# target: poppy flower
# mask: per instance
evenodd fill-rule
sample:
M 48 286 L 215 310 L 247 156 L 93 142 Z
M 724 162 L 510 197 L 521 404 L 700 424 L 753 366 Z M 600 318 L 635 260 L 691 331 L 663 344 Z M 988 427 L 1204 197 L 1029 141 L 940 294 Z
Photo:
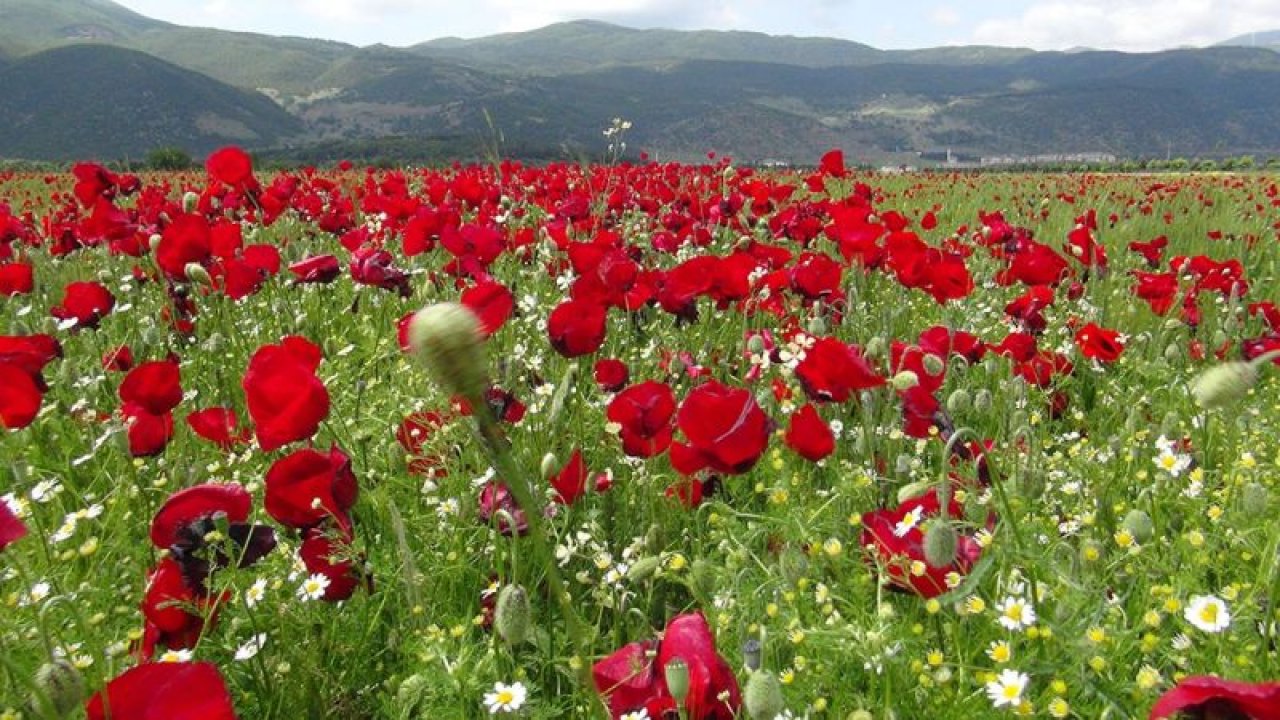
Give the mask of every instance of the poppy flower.
M 732 720 L 741 707 L 741 691 L 731 667 L 716 651 L 714 638 L 704 615 L 697 612 L 678 616 L 670 621 L 660 639 L 630 643 L 595 664 L 592 673 L 597 691 L 604 697 L 615 720 L 629 713 L 646 710 L 654 717 L 662 717 L 664 712 L 676 708 L 664 675 L 666 666 L 676 660 L 683 662 L 688 670 L 689 684 L 684 710 L 690 720 Z
M 923 495 L 903 502 L 897 508 L 876 510 L 862 516 L 863 529 L 860 544 L 865 548 L 870 548 L 869 560 L 873 560 L 884 566 L 887 576 L 886 581 L 891 587 L 915 593 L 924 598 L 935 597 L 947 592 L 946 576 L 953 572 L 963 575 L 971 569 L 981 555 L 981 547 L 973 538 L 963 534 L 959 535 L 955 560 L 948 565 L 936 566 L 928 564 L 924 554 L 924 521 L 940 514 L 940 499 L 936 489 Z M 962 516 L 963 508 L 953 499 L 949 507 L 949 517 Z M 918 574 L 912 566 L 916 562 L 923 564 L 924 570 Z
M 806 351 L 804 359 L 797 365 L 795 373 L 807 395 L 814 401 L 845 402 L 856 392 L 884 385 L 886 380 L 876 374 L 857 347 L 843 342 L 833 337 L 820 338 Z
M 773 427 L 772 421 L 758 405 L 752 392 L 746 389 L 732 388 L 712 379 L 691 391 L 681 404 L 677 417 L 677 424 L 684 435 L 688 446 L 700 456 L 703 465 L 721 473 L 735 474 L 745 472 L 753 467 L 765 450 Z
M 784 441 L 789 448 L 808 460 L 815 462 L 829 456 L 835 450 L 835 437 L 827 423 L 821 418 L 813 404 L 807 404 L 790 418 Z
M 14 364 L 8 363 L 0 363 L 0 427 L 11 430 L 25 428 L 34 420 L 39 411 L 43 398 L 42 391 L 30 374 Z
M 629 379 L 629 370 L 625 363 L 619 360 L 611 358 L 603 358 L 596 361 L 593 368 L 593 376 L 599 388 L 604 392 L 614 393 L 625 387 Z
M 294 275 L 296 283 L 318 283 L 322 284 L 332 282 L 341 272 L 340 264 L 337 258 L 330 254 L 307 257 L 289 265 L 288 269 Z
M 500 283 L 492 281 L 484 281 L 462 292 L 460 300 L 461 304 L 471 309 L 479 320 L 483 337 L 488 338 L 505 324 L 511 315 L 514 308 L 514 298 L 510 290 Z
M 189 264 L 205 265 L 210 259 L 212 251 L 212 237 L 210 225 L 203 215 L 185 213 L 177 216 L 161 233 L 161 239 L 155 250 L 155 261 L 168 277 L 175 280 L 183 281 L 187 280 L 186 269 Z
M 268 513 L 280 523 L 296 529 L 306 529 L 318 525 L 328 518 L 334 518 L 341 527 L 349 526 L 348 510 L 354 505 L 358 496 L 358 485 L 348 456 L 335 445 L 326 453 L 310 448 L 298 450 L 276 461 L 267 472 L 264 506 Z
M 13 543 L 25 537 L 28 531 L 24 523 L 17 516 L 5 501 L 0 500 L 0 550 L 4 549 Z
M 1184 679 L 1158 699 L 1149 714 L 1149 720 L 1173 719 L 1180 716 L 1203 718 L 1238 718 L 1242 720 L 1280 720 L 1280 682 L 1260 683 L 1256 684 L 1222 679 L 1210 676 L 1192 676 Z
M 360 572 L 353 560 L 345 555 L 350 554 L 349 546 L 352 540 L 348 531 L 338 531 L 337 536 L 332 532 L 326 532 L 318 528 L 307 530 L 299 551 L 299 555 L 309 573 L 323 575 L 330 580 L 321 599 L 327 602 L 337 602 L 351 598 L 362 579 Z
M 490 524 L 496 519 L 496 526 L 502 534 L 521 536 L 528 532 L 528 519 L 524 510 L 519 507 L 508 486 L 500 482 L 488 481 L 482 489 L 479 497 L 477 517 L 482 524 Z
M 109 682 L 105 689 L 94 695 L 86 705 L 88 720 L 202 720 L 235 720 L 235 714 L 229 692 L 216 666 L 205 662 L 183 662 L 179 663 L 144 663 L 126 671 Z
M 17 262 L 15 263 L 0 263 L 0 296 L 12 296 L 29 294 L 33 291 L 34 285 L 33 267 L 29 263 Z
M 1094 323 L 1088 323 L 1075 334 L 1075 341 L 1081 352 L 1087 358 L 1094 359 L 1104 363 L 1112 363 L 1119 359 L 1125 347 L 1118 331 L 1103 328 Z
M 572 358 L 593 353 L 602 346 L 606 333 L 607 308 L 599 304 L 587 301 L 569 300 L 560 304 L 551 312 L 547 322 L 547 333 L 553 347 L 558 353 L 567 358 Z
M 217 598 L 210 596 L 200 584 L 187 577 L 187 573 L 176 558 L 166 557 L 160 561 L 150 573 L 141 606 L 146 623 L 140 654 L 145 658 L 152 657 L 156 648 L 183 649 L 195 647 L 206 627 L 206 618 L 202 611 L 210 611 L 207 622 L 211 624 L 216 621 L 216 610 L 229 595 L 229 591 Z
M 127 345 L 122 345 L 109 351 L 103 355 L 102 362 L 103 369 L 120 372 L 126 372 L 130 370 L 134 367 L 134 357 L 131 348 Z
M 550 483 L 555 492 L 555 501 L 565 505 L 571 505 L 584 495 L 587 487 L 588 472 L 580 449 L 574 448 L 569 460 L 562 469 L 550 478 Z
M 183 394 L 180 384 L 180 372 L 178 364 L 175 360 L 143 362 L 128 373 L 118 390 L 119 397 L 125 403 L 132 403 L 140 406 L 150 413 L 156 415 L 162 415 L 172 410 L 181 402 Z
M 361 247 L 354 251 L 349 266 L 350 274 L 356 283 L 394 291 L 407 298 L 411 293 L 408 274 L 393 265 L 393 257 L 385 250 L 372 247 Z
M 253 174 L 252 159 L 245 151 L 238 147 L 228 146 L 214 152 L 206 159 L 206 168 L 209 175 L 216 180 L 237 190 L 243 190 L 258 186 Z
M 411 474 L 432 477 L 443 477 L 446 473 L 443 460 L 427 453 L 423 449 L 436 431 L 440 429 L 448 420 L 447 416 L 441 413 L 432 411 L 420 411 L 409 415 L 401 423 L 396 431 L 396 439 L 409 457 L 408 469 Z
M 150 412 L 139 403 L 127 402 L 121 407 L 121 413 L 125 419 L 127 427 L 127 438 L 131 457 L 149 457 L 162 453 L 173 436 L 174 428 L 172 413 L 166 412 L 158 414 Z
M 93 328 L 98 326 L 100 320 L 110 314 L 115 304 L 114 295 L 99 282 L 70 282 L 65 288 L 62 301 L 51 309 L 52 316 L 60 320 L 74 320 L 76 326 Z
M 262 346 L 252 357 L 242 381 L 242 385 L 259 444 L 264 451 L 271 451 L 290 443 L 311 437 L 329 413 L 330 403 L 328 391 L 314 372 L 322 359 L 319 348 L 304 338 L 292 337 L 277 345 Z
M 251 507 L 251 495 L 239 484 L 206 483 L 180 490 L 169 497 L 153 519 L 150 531 L 151 541 L 157 548 L 168 551 L 177 563 L 186 584 L 200 593 L 206 592 L 206 581 L 212 571 L 234 564 L 239 568 L 249 567 L 276 548 L 277 541 L 274 530 L 267 526 L 246 523 Z M 223 521 L 229 543 L 209 546 L 209 533 L 218 527 L 218 520 Z
M 606 411 L 608 421 L 618 423 L 624 451 L 628 456 L 643 458 L 652 457 L 666 451 L 671 444 L 673 431 L 672 420 L 676 410 L 674 394 L 669 386 L 656 381 L 647 381 L 627 388 L 613 398 Z
M 186 417 L 186 423 L 198 436 L 213 443 L 225 451 L 229 451 L 238 445 L 248 442 L 250 435 L 248 429 L 239 428 L 238 418 L 233 409 L 222 407 L 213 407 L 189 413 Z

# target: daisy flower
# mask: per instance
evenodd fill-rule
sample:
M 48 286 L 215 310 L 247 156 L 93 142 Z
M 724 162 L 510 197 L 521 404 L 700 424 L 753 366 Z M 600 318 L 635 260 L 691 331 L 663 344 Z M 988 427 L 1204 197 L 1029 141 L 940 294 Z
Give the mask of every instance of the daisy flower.
M 1029 677 L 1024 673 L 1010 669 L 1005 669 L 993 680 L 986 684 L 985 689 L 994 706 L 998 708 L 1003 706 L 1018 707 L 1022 702 L 1022 695 L 1029 681 Z
M 998 620 L 1001 625 L 1007 629 L 1017 631 L 1035 624 L 1036 616 L 1034 609 L 1025 598 L 1008 596 L 997 605 L 996 609 L 999 614 Z
M 902 519 L 896 523 L 893 532 L 896 537 L 903 537 L 906 535 L 920 523 L 923 513 L 923 508 L 918 507 L 906 513 Z
M 1208 633 L 1217 633 L 1225 630 L 1229 627 L 1231 618 L 1229 610 L 1225 602 L 1215 596 L 1193 596 L 1184 611 L 1185 620 L 1197 628 Z
M 244 593 L 244 602 L 247 607 L 251 608 L 257 605 L 265 596 L 267 581 L 260 578 L 253 583 Z
M 524 685 L 518 681 L 509 685 L 498 681 L 491 692 L 485 694 L 484 702 L 490 714 L 517 712 L 527 699 L 527 691 Z
M 327 589 L 331 583 L 330 579 L 325 575 L 321 573 L 316 573 L 309 576 L 297 589 L 297 595 L 299 599 L 303 601 L 316 600 L 323 598 Z

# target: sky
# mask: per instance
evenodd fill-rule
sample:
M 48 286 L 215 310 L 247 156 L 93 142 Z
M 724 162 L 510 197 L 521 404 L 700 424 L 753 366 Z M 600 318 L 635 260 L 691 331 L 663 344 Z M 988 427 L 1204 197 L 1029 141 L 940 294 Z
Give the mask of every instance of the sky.
M 427 0 L 140 0 L 116 0 L 121 4 L 150 17 L 186 25 L 330 39 L 361 45 L 380 43 L 401 47 L 444 36 L 475 37 L 497 33 L 530 30 L 556 22 L 575 19 L 598 19 L 638 28 L 749 30 L 788 35 L 838 37 L 886 49 L 965 44 L 983 44 L 1051 49 L 1088 48 L 1149 51 L 1185 46 L 1202 46 L 1251 32 L 1280 30 L 1280 0 L 969 0 Z

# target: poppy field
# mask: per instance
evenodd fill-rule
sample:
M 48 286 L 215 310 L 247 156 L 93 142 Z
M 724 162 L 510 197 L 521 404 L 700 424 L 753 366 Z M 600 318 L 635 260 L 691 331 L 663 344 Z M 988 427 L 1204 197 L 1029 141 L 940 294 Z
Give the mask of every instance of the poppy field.
M 837 150 L 809 169 L 753 169 L 712 157 L 701 166 L 646 161 L 526 166 L 510 161 L 432 169 L 256 171 L 244 151 L 223 148 L 199 172 L 131 175 L 84 162 L 65 175 L 0 175 L 0 718 L 626 718 L 759 719 L 1280 717 L 1280 194 L 1280 179 L 1268 174 L 1102 175 L 869 174 L 850 170 Z

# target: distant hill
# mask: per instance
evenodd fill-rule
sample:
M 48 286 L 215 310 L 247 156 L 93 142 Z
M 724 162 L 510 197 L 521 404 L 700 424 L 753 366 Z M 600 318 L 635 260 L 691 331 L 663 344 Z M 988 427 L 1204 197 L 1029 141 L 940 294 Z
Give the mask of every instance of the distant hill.
M 1217 43 L 1217 46 L 1230 46 L 1267 48 L 1280 52 L 1280 29 L 1262 32 L 1245 34 Z
M 176 27 L 163 22 L 145 17 L 107 0 L 3 0 L 0 4 L 0 47 L 10 56 L 24 54 L 71 42 L 88 41 L 103 43 L 122 43 L 142 32 Z
M 0 156 L 57 160 L 138 157 L 159 146 L 179 146 L 200 154 L 229 142 L 255 146 L 273 145 L 301 131 L 301 123 L 264 96 L 235 88 L 136 51 L 102 45 L 74 45 L 33 54 L 0 69 L 0 140 Z

